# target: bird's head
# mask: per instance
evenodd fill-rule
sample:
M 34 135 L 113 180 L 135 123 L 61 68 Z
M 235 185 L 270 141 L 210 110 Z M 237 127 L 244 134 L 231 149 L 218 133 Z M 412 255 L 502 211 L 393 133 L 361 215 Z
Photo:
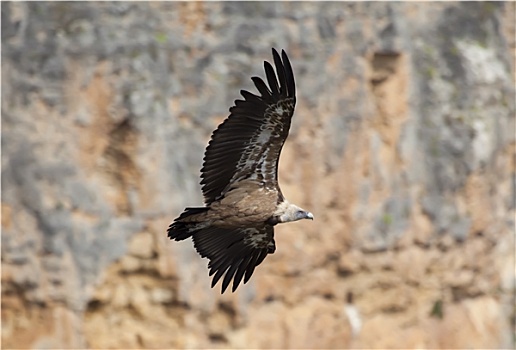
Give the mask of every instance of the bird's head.
M 303 219 L 308 219 L 313 220 L 314 218 L 312 213 L 305 210 L 295 205 L 288 203 L 285 207 L 283 212 L 279 215 L 279 222 L 283 223 L 288 222 L 297 221 Z

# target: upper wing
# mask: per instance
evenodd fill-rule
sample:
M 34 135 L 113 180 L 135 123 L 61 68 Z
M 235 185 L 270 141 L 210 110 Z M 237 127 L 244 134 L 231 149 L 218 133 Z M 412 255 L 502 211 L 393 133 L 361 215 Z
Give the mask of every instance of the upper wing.
M 247 91 L 240 91 L 245 100 L 235 100 L 235 106 L 230 108 L 230 116 L 214 131 L 205 153 L 203 167 L 201 171 L 201 182 L 204 198 L 207 205 L 222 197 L 230 185 L 242 179 L 250 177 L 263 182 L 269 188 L 277 188 L 277 167 L 280 153 L 288 134 L 296 100 L 295 95 L 295 82 L 291 66 L 286 53 L 282 50 L 282 58 L 273 48 L 272 52 L 276 69 L 276 74 L 268 61 L 264 62 L 264 66 L 269 88 L 259 76 L 252 79 L 261 96 L 255 95 Z
M 244 276 L 244 285 L 249 280 L 253 273 L 256 266 L 260 264 L 268 254 L 275 252 L 274 231 L 273 227 L 269 225 L 264 226 L 255 228 L 233 228 L 229 229 L 213 227 L 206 228 L 194 234 L 193 239 L 195 248 L 202 257 L 206 257 L 210 259 L 208 267 L 210 269 L 209 276 L 215 274 L 212 283 L 212 288 L 225 273 L 221 293 L 224 293 L 232 279 L 233 283 L 232 292 L 236 290 Z

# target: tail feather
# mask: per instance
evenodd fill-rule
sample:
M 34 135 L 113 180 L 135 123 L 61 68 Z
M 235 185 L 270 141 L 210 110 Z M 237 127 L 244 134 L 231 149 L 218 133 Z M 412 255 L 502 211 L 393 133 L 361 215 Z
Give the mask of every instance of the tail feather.
M 169 238 L 173 240 L 180 241 L 186 239 L 190 237 L 199 230 L 198 223 L 193 220 L 187 222 L 183 221 L 188 217 L 202 213 L 206 212 L 210 208 L 202 207 L 188 207 L 190 208 L 185 208 L 184 212 L 177 218 L 174 221 L 169 227 L 167 231 Z

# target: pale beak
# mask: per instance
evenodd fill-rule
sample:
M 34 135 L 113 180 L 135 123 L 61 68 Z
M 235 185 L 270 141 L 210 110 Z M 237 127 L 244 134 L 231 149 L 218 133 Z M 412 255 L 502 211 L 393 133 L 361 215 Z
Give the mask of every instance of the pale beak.
M 306 212 L 306 219 L 308 219 L 313 220 L 314 218 L 312 213 L 310 212 Z

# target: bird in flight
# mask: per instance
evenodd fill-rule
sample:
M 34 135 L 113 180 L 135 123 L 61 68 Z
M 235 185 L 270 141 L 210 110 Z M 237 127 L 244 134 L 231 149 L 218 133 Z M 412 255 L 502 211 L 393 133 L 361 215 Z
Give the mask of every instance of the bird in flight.
M 223 277 L 221 294 L 233 280 L 232 291 L 236 290 L 242 280 L 246 284 L 256 268 L 268 254 L 275 253 L 274 228 L 276 224 L 306 219 L 313 219 L 313 214 L 285 200 L 278 183 L 278 165 L 280 153 L 288 134 L 296 102 L 294 77 L 291 65 L 286 53 L 282 49 L 281 58 L 276 49 L 271 49 L 276 70 L 265 60 L 264 65 L 268 87 L 260 77 L 251 77 L 260 95 L 241 90 L 244 100 L 236 100 L 234 106 L 230 108 L 230 114 L 213 133 L 205 152 L 203 166 L 201 170 L 201 182 L 205 207 L 187 207 L 181 215 L 172 222 L 167 231 L 169 238 L 178 241 L 192 237 L 195 248 L 200 255 L 209 259 L 209 276 L 213 275 L 212 288 Z

